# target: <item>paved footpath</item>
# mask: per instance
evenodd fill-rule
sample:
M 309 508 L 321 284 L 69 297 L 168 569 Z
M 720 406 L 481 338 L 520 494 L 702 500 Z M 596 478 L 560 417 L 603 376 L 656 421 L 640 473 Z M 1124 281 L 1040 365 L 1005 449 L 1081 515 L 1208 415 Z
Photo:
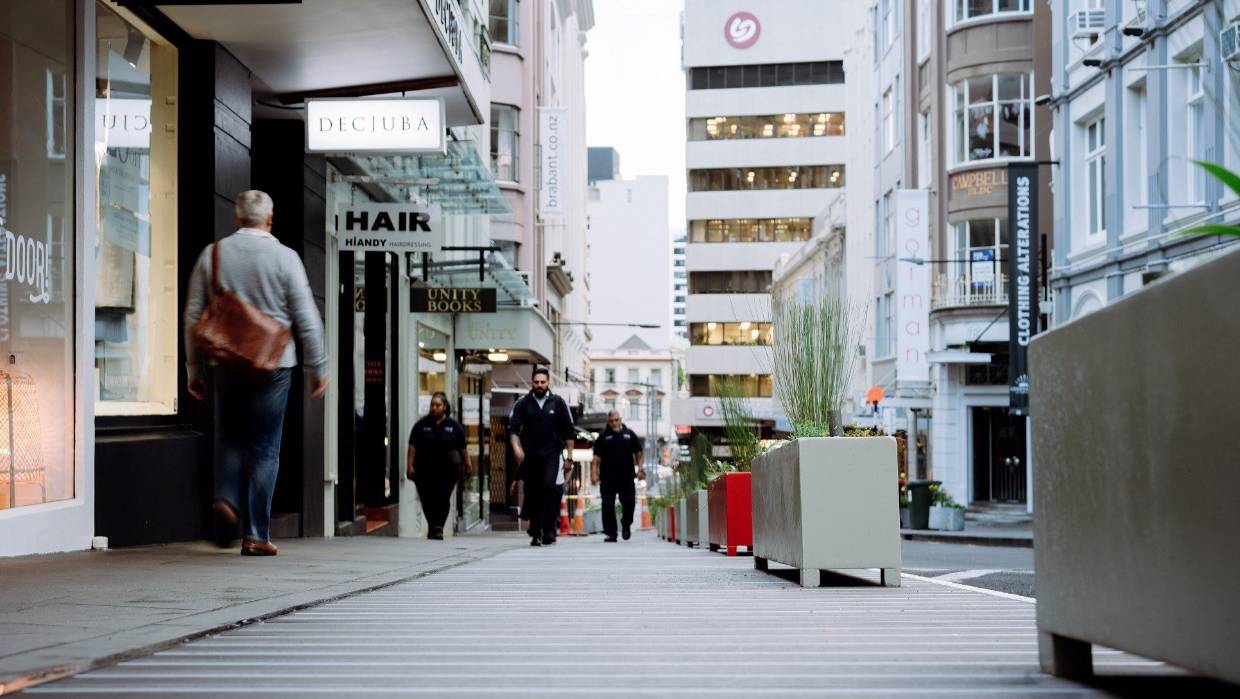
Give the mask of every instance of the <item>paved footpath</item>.
M 782 576 L 753 571 L 751 557 L 735 558 L 673 546 L 644 533 L 631 542 L 606 545 L 597 537 L 540 548 L 522 547 L 406 582 L 214 635 L 111 667 L 28 690 L 27 694 L 49 696 L 246 696 L 297 697 L 498 696 L 509 697 L 586 696 L 1100 696 L 1137 687 L 1182 696 L 1194 681 L 1158 664 L 1099 648 L 1094 654 L 1100 674 L 1136 675 L 1131 680 L 1102 679 L 1090 688 L 1038 673 L 1032 602 L 906 576 L 902 589 L 827 578 L 822 589 L 801 589 Z

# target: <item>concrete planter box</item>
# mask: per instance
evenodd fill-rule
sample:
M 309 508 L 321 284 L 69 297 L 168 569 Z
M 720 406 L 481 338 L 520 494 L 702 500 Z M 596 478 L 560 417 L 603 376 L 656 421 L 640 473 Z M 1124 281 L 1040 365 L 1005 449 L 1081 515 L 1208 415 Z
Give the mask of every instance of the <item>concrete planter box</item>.
M 881 569 L 883 585 L 899 587 L 901 567 L 901 539 L 899 530 L 898 469 L 894 437 L 858 437 L 854 438 L 809 438 L 792 441 L 754 460 L 752 471 L 753 528 L 755 568 L 766 571 L 768 560 L 799 568 L 802 587 L 818 587 L 822 570 Z
M 686 546 L 691 547 L 704 545 L 707 541 L 709 529 L 709 518 L 708 495 L 706 490 L 700 490 L 693 493 L 685 500 L 686 504 L 684 531 L 683 539 Z
M 929 529 L 944 531 L 962 531 L 965 525 L 964 516 L 965 510 L 956 508 L 932 505 L 929 510 Z
M 751 472 L 731 472 L 723 474 L 708 484 L 709 521 L 708 543 L 712 551 L 725 550 L 728 556 L 735 556 L 739 547 L 744 546 L 752 552 L 753 545 L 752 524 L 752 490 Z
M 676 510 L 675 508 L 676 523 L 673 540 L 677 544 L 681 544 L 685 542 L 685 531 L 687 524 L 688 517 L 687 508 L 687 502 L 685 498 L 681 498 L 676 501 Z
M 1035 564 L 1040 655 L 1043 669 L 1062 677 L 1092 674 L 1092 642 L 1175 664 L 1206 676 L 1240 684 L 1240 595 L 1236 595 L 1240 566 L 1234 547 L 1240 533 L 1236 504 L 1240 483 L 1240 430 L 1236 429 L 1235 400 L 1240 393 L 1240 374 L 1235 364 L 1240 341 L 1240 253 L 1233 252 L 1156 284 L 1034 339 L 1030 350 L 1031 404 L 1033 435 Z
M 602 531 L 602 514 L 601 510 L 586 510 L 584 518 L 584 525 L 587 534 L 595 534 Z
M 902 529 L 911 529 L 911 516 L 909 508 L 905 507 L 900 507 L 900 525 Z

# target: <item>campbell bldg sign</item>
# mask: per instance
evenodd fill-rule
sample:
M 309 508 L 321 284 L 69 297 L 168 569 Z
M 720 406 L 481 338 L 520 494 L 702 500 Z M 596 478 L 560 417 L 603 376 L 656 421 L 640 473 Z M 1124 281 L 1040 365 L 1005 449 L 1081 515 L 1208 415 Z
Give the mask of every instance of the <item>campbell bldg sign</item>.
M 418 99 L 392 98 L 388 99 L 337 99 L 307 100 L 306 107 L 307 151 L 312 152 L 337 153 L 441 153 L 445 151 L 445 123 L 443 101 L 436 99 Z

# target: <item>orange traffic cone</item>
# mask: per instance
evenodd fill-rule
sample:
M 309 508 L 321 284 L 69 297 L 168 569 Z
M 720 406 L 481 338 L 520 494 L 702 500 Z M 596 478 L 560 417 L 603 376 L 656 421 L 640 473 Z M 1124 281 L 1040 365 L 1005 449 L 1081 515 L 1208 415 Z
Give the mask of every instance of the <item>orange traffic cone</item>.
M 573 521 L 573 535 L 585 535 L 584 515 L 585 505 L 585 498 L 578 496 Z
M 559 531 L 560 534 L 567 534 L 569 529 L 569 519 L 566 500 L 561 500 Z
M 649 529 L 653 527 L 653 523 L 649 509 L 646 497 L 642 496 L 640 500 L 640 504 L 642 512 L 641 517 L 641 529 Z

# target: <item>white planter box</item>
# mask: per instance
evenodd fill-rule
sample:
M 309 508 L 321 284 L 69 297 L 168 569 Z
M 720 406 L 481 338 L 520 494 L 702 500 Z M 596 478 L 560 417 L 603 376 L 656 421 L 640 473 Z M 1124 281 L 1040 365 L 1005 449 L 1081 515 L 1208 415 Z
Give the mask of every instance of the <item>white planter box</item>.
M 929 510 L 929 520 L 928 525 L 930 530 L 951 531 L 962 531 L 964 528 L 964 510 L 955 508 L 940 506 L 931 506 Z
M 911 513 L 909 508 L 905 507 L 900 509 L 900 521 L 902 529 L 911 529 Z
M 594 534 L 602 531 L 602 514 L 601 510 L 586 510 L 584 517 L 584 524 L 587 534 Z
M 684 531 L 682 538 L 686 546 L 691 547 L 695 545 L 700 546 L 707 542 L 709 532 L 708 499 L 707 490 L 700 490 L 693 493 L 685 500 L 686 504 Z
M 768 560 L 799 568 L 802 587 L 818 587 L 822 570 L 881 569 L 883 585 L 900 586 L 901 558 L 896 441 L 890 437 L 799 438 L 754 460 L 752 472 L 754 562 L 757 569 L 766 570 Z

